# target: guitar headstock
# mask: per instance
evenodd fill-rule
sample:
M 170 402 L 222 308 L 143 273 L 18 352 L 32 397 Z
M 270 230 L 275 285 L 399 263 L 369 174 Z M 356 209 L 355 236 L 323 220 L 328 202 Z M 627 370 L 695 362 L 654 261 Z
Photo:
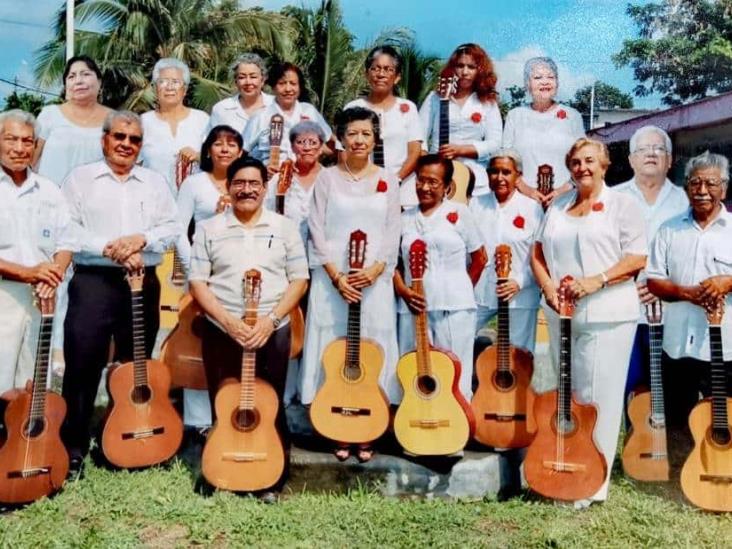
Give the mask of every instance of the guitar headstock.
M 356 230 L 350 234 L 349 249 L 349 268 L 352 270 L 356 270 L 363 269 L 365 261 L 365 253 L 367 241 L 367 234 L 360 230 Z
M 133 292 L 138 291 L 142 291 L 143 285 L 144 276 L 145 272 L 144 267 L 133 271 L 128 271 L 126 277 L 128 283 L 130 287 Z
M 552 166 L 547 164 L 543 164 L 538 167 L 537 176 L 537 190 L 544 195 L 549 194 L 553 190 L 554 184 L 554 174 Z
M 440 77 L 438 82 L 437 93 L 441 100 L 448 100 L 456 93 L 457 89 L 458 77 L 455 75 L 451 75 L 453 76 Z
M 249 310 L 258 308 L 261 295 L 261 272 L 255 269 L 251 269 L 244 272 L 243 283 L 243 293 L 245 305 L 245 309 Z
M 511 271 L 512 253 L 511 247 L 506 244 L 499 244 L 495 250 L 495 268 L 497 279 L 508 279 Z
M 53 317 L 55 311 L 56 297 L 54 292 L 53 297 L 47 298 L 39 296 L 37 292 L 34 291 L 34 301 L 35 305 L 40 311 L 42 317 Z
M 422 239 L 416 239 L 411 245 L 409 249 L 409 267 L 412 280 L 419 280 L 423 278 L 426 269 L 427 255 L 427 245 Z
M 272 116 L 270 122 L 270 136 L 269 138 L 270 146 L 280 146 L 282 141 L 284 124 L 284 119 L 281 114 L 277 113 Z
M 725 298 L 723 297 L 718 299 L 711 299 L 705 302 L 704 305 L 706 315 L 709 325 L 714 326 L 721 326 L 722 320 L 724 314 Z
M 663 308 L 662 301 L 657 299 L 653 302 L 645 305 L 645 312 L 648 323 L 654 325 L 658 324 L 662 324 L 663 318 Z
M 281 164 L 280 169 L 277 190 L 276 195 L 285 195 L 290 187 L 292 183 L 293 174 L 294 170 L 294 165 L 292 160 L 288 159 Z
M 574 277 L 567 275 L 561 279 L 560 286 L 558 290 L 559 313 L 560 317 L 571 318 L 573 315 L 575 307 L 575 302 L 570 290 L 570 286 L 574 281 Z

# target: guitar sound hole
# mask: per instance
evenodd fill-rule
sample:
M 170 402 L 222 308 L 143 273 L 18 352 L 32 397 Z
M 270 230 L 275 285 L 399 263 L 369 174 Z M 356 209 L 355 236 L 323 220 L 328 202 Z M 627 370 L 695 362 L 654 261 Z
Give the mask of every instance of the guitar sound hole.
M 151 389 L 147 384 L 142 386 L 137 386 L 133 389 L 131 397 L 134 404 L 142 404 L 146 403 L 150 400 L 151 396 Z
M 37 419 L 32 419 L 26 424 L 25 428 L 24 433 L 27 438 L 34 438 L 42 434 L 45 427 L 45 422 L 43 418 L 35 418 Z
M 251 431 L 259 424 L 259 415 L 255 409 L 250 410 L 248 409 L 235 409 L 232 415 L 232 423 L 237 430 L 242 431 Z
M 725 446 L 729 444 L 731 440 L 731 435 L 729 429 L 718 429 L 712 428 L 711 436 L 713 441 L 717 444 L 721 446 Z
M 347 381 L 353 382 L 358 380 L 361 377 L 362 373 L 361 369 L 360 364 L 346 364 L 344 370 L 344 375 Z
M 433 394 L 437 388 L 437 384 L 435 379 L 430 376 L 425 375 L 417 377 L 417 387 L 420 392 L 421 393 L 428 396 Z
M 570 415 L 571 416 L 562 418 L 557 417 L 555 424 L 558 432 L 564 435 L 568 435 L 574 432 L 576 427 L 574 417 Z
M 508 371 L 497 371 L 495 377 L 495 383 L 498 388 L 503 390 L 507 390 L 514 386 L 514 376 L 512 372 Z

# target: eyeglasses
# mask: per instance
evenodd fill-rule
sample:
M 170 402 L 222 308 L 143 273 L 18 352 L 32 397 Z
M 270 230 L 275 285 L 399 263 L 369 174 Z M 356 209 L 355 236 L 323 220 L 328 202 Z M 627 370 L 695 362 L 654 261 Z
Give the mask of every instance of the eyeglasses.
M 155 81 L 156 86 L 161 87 L 166 87 L 172 89 L 179 89 L 184 86 L 184 82 L 178 79 L 164 78 L 160 78 Z
M 369 73 L 374 74 L 379 74 L 392 75 L 396 73 L 395 67 L 391 66 L 371 66 L 368 70 Z
M 296 139 L 293 144 L 303 147 L 317 147 L 321 146 L 321 142 L 318 139 L 307 138 L 303 139 Z
M 650 153 L 655 154 L 664 154 L 668 152 L 664 145 L 648 145 L 646 146 L 642 146 L 636 148 L 635 152 L 641 154 L 646 154 Z
M 235 179 L 230 182 L 229 188 L 234 189 L 243 189 L 248 188 L 253 191 L 259 191 L 263 189 L 264 185 L 263 181 L 253 180 L 249 180 Z
M 143 138 L 142 136 L 138 135 L 121 132 L 114 132 L 109 134 L 115 141 L 122 142 L 129 138 L 129 141 L 132 145 L 137 146 L 141 145 Z
M 712 179 L 690 178 L 687 183 L 689 188 L 697 190 L 701 188 L 703 184 L 708 189 L 706 190 L 713 191 L 718 189 L 722 187 L 723 181 L 719 179 Z
M 434 190 L 439 188 L 445 185 L 443 181 L 439 179 L 427 178 L 420 178 L 418 177 L 415 183 L 415 187 L 428 187 Z

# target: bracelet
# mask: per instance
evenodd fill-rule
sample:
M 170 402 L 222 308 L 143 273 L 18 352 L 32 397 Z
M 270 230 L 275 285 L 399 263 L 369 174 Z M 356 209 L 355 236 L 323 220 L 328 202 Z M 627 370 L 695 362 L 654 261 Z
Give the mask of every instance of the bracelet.
M 337 289 L 338 288 L 340 279 L 344 276 L 345 276 L 345 272 L 338 272 L 334 278 L 333 277 L 332 282 L 333 286 Z

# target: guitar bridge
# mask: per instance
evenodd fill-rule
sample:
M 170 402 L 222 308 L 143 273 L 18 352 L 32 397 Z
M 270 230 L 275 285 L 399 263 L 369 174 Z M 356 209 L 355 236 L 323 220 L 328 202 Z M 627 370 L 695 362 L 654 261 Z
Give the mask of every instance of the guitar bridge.
M 343 416 L 371 416 L 371 410 L 367 408 L 363 408 L 342 406 L 332 406 L 331 409 L 331 413 Z
M 667 455 L 665 452 L 661 453 L 657 453 L 645 452 L 640 454 L 639 458 L 644 459 L 650 459 L 654 460 L 667 459 Z
M 161 311 L 172 312 L 179 312 L 179 307 L 176 305 L 161 305 L 160 308 Z
M 586 466 L 585 464 L 566 462 L 560 462 L 547 460 L 542 463 L 545 468 L 551 469 L 557 472 L 569 472 L 569 473 L 582 471 L 586 471 Z
M 445 419 L 422 419 L 420 420 L 410 420 L 409 424 L 411 428 L 412 427 L 427 429 L 435 429 L 441 427 L 450 427 L 450 421 Z
M 46 475 L 50 474 L 51 468 L 49 467 L 36 467 L 34 468 L 24 469 L 22 470 L 10 471 L 6 474 L 8 479 L 23 479 Z
M 165 430 L 164 427 L 156 427 L 154 428 L 137 431 L 122 433 L 122 440 L 128 440 L 133 439 L 135 440 L 149 438 L 153 436 L 159 435 L 163 434 Z
M 491 420 L 499 422 L 522 421 L 526 421 L 526 414 L 511 414 L 489 413 L 484 413 L 484 419 Z
M 703 474 L 699 476 L 700 481 L 707 482 L 726 484 L 732 484 L 732 475 L 715 475 Z
M 247 463 L 259 461 L 266 461 L 267 457 L 267 453 L 245 452 L 227 452 L 229 453 L 224 453 L 222 457 L 223 461 L 231 461 L 237 463 Z

